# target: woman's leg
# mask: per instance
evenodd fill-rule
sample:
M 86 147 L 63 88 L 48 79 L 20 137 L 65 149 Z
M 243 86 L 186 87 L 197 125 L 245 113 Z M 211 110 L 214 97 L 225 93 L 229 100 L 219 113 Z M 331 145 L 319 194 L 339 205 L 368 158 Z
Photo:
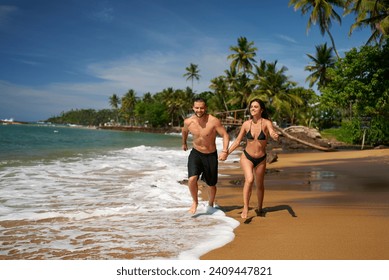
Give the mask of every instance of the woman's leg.
M 253 183 L 254 181 L 253 167 L 253 163 L 249 160 L 248 160 L 244 154 L 245 153 L 242 153 L 240 161 L 241 167 L 243 171 L 245 179 L 244 185 L 243 188 L 243 204 L 244 202 L 243 210 L 241 214 L 242 219 L 243 218 L 247 218 L 248 213 L 249 209 L 249 204 L 251 196 Z
M 266 160 L 263 161 L 263 162 L 258 165 L 255 169 L 255 182 L 257 190 L 257 203 L 258 201 L 256 212 L 258 213 L 256 214 L 261 213 L 263 204 L 264 194 L 264 179 L 266 168 Z

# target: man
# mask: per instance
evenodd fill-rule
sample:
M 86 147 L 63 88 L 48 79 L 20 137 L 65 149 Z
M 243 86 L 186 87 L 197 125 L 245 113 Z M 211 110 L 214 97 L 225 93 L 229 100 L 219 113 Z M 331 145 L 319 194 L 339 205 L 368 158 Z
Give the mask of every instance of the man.
M 223 149 L 219 157 L 219 160 L 224 161 L 227 157 L 227 153 L 229 142 L 229 136 L 219 119 L 211 115 L 206 112 L 207 108 L 206 101 L 201 98 L 195 98 L 193 107 L 194 115 L 184 120 L 184 125 L 182 129 L 182 148 L 185 152 L 188 149 L 187 144 L 187 138 L 190 131 L 193 137 L 193 147 L 188 158 L 188 185 L 193 201 L 192 205 L 189 211 L 192 214 L 196 213 L 198 202 L 198 181 L 200 174 L 202 180 L 209 186 L 209 206 L 213 207 L 214 205 L 216 193 L 216 185 L 218 177 L 218 160 L 215 140 L 218 133 L 223 139 Z

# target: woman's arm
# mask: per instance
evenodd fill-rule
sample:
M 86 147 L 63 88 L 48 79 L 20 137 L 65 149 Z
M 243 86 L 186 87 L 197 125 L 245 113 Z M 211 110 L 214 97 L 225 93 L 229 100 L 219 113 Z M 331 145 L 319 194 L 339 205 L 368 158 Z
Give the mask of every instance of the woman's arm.
M 268 120 L 266 126 L 267 124 L 268 132 L 269 130 L 269 135 L 276 141 L 280 140 L 279 139 L 279 136 L 277 132 L 275 130 L 273 124 L 270 120 Z
M 227 151 L 227 155 L 231 154 L 240 144 L 246 132 L 245 128 L 246 124 L 246 122 L 242 124 L 240 131 L 238 135 Z

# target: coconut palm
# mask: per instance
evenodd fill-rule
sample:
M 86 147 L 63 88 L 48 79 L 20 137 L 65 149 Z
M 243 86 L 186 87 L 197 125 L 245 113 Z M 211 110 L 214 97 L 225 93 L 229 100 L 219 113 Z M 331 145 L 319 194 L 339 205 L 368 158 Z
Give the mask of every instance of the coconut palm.
M 331 19 L 335 20 L 341 23 L 341 18 L 335 10 L 333 6 L 343 8 L 344 6 L 344 0 L 289 0 L 289 6 L 294 5 L 294 10 L 296 11 L 300 9 L 302 14 L 304 15 L 310 12 L 310 14 L 307 26 L 307 31 L 309 31 L 311 25 L 318 23 L 322 35 L 327 33 L 330 38 L 334 52 L 339 59 L 340 57 L 336 49 L 335 42 L 330 30 L 332 23 Z
M 233 98 L 229 101 L 232 105 L 236 105 L 238 104 L 240 108 L 246 108 L 249 102 L 249 98 L 252 94 L 255 87 L 255 85 L 251 84 L 251 80 L 249 76 L 244 73 L 239 73 L 236 82 L 236 91 Z
M 370 37 L 367 42 L 367 44 L 371 44 L 374 40 L 380 44 L 383 42 L 384 36 L 389 35 L 389 0 L 347 0 L 345 14 L 355 13 L 355 23 L 351 26 L 350 31 L 350 35 L 357 28 L 361 28 L 367 26 L 371 27 L 372 33 Z
M 130 89 L 122 98 L 122 105 L 121 110 L 128 124 L 129 122 L 131 126 L 132 124 L 132 123 L 134 115 L 134 111 L 135 105 L 137 100 L 135 91 L 132 89 Z
M 227 83 L 229 91 L 233 93 L 234 95 L 237 91 L 237 82 L 239 78 L 239 74 L 236 69 L 237 68 L 232 68 L 230 65 L 230 69 L 224 71 L 225 75 L 225 82 Z
M 184 120 L 187 116 L 188 112 L 190 112 L 192 108 L 195 95 L 192 89 L 188 87 L 187 86 L 185 90 L 180 90 L 179 93 L 178 98 L 179 100 L 180 112 L 182 120 Z
M 217 109 L 222 110 L 228 111 L 228 107 L 226 101 L 229 92 L 228 87 L 228 83 L 226 82 L 226 78 L 223 76 L 219 76 L 219 77 L 212 79 L 209 88 L 213 90 L 214 92 L 215 99 L 217 100 L 217 104 L 216 105 Z
M 192 92 L 193 90 L 193 81 L 195 78 L 198 82 L 200 78 L 199 72 L 198 65 L 192 63 L 187 67 L 184 69 L 188 72 L 183 75 L 183 76 L 188 78 L 185 80 L 191 80 L 192 86 Z
M 194 96 L 193 92 L 188 86 L 185 91 L 180 89 L 175 91 L 172 87 L 165 89 L 161 92 L 161 99 L 168 109 L 168 113 L 170 117 L 171 121 L 170 125 L 174 126 L 175 120 L 178 125 L 180 125 L 180 118 L 183 119 L 186 117 L 189 108 L 191 108 Z
M 269 104 L 269 109 L 274 111 L 273 116 L 275 120 L 281 121 L 283 116 L 287 116 L 289 111 L 291 111 L 292 106 L 301 105 L 303 101 L 299 97 L 290 93 L 290 91 L 296 84 L 295 82 L 291 81 L 285 73 L 288 69 L 284 66 L 277 70 L 277 61 L 268 64 L 266 61 L 261 61 L 260 65 L 256 67 L 256 72 L 253 80 L 249 83 L 257 86 L 256 87 L 248 100 L 249 101 L 255 98 L 259 98 Z
M 118 123 L 119 122 L 118 117 L 118 109 L 121 102 L 121 101 L 117 94 L 113 94 L 113 95 L 109 97 L 109 102 L 111 107 L 114 109 L 116 117 L 116 123 Z
M 232 60 L 231 64 L 231 68 L 239 70 L 242 69 L 244 73 L 251 71 L 252 67 L 252 63 L 256 62 L 254 58 L 256 55 L 257 48 L 255 47 L 254 46 L 254 42 L 248 42 L 246 37 L 239 37 L 237 41 L 239 45 L 235 46 L 231 46 L 229 49 L 235 53 L 229 55 L 227 58 Z
M 328 68 L 334 67 L 335 60 L 332 54 L 333 47 L 328 48 L 326 43 L 324 44 L 316 46 L 316 52 L 315 56 L 308 54 L 307 55 L 311 60 L 312 64 L 305 67 L 305 71 L 310 71 L 311 73 L 306 79 L 306 81 L 309 81 L 309 86 L 312 88 L 314 84 L 317 84 L 319 89 L 327 84 L 329 80 L 327 73 Z

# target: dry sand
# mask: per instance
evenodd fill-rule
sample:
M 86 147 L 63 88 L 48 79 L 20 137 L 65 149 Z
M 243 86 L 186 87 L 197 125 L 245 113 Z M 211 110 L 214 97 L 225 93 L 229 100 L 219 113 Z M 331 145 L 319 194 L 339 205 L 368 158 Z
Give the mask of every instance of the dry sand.
M 258 259 L 277 260 L 389 260 L 389 148 L 376 150 L 294 153 L 289 154 L 279 153 L 277 162 L 267 165 L 268 172 L 265 177 L 265 188 L 264 207 L 268 210 L 264 218 L 255 215 L 256 197 L 254 191 L 251 200 L 251 208 L 248 219 L 241 219 L 243 175 L 238 162 L 232 163 L 221 163 L 217 197 L 217 203 L 227 215 L 240 221 L 240 225 L 235 229 L 235 238 L 232 242 L 201 257 L 206 260 L 254 260 Z

